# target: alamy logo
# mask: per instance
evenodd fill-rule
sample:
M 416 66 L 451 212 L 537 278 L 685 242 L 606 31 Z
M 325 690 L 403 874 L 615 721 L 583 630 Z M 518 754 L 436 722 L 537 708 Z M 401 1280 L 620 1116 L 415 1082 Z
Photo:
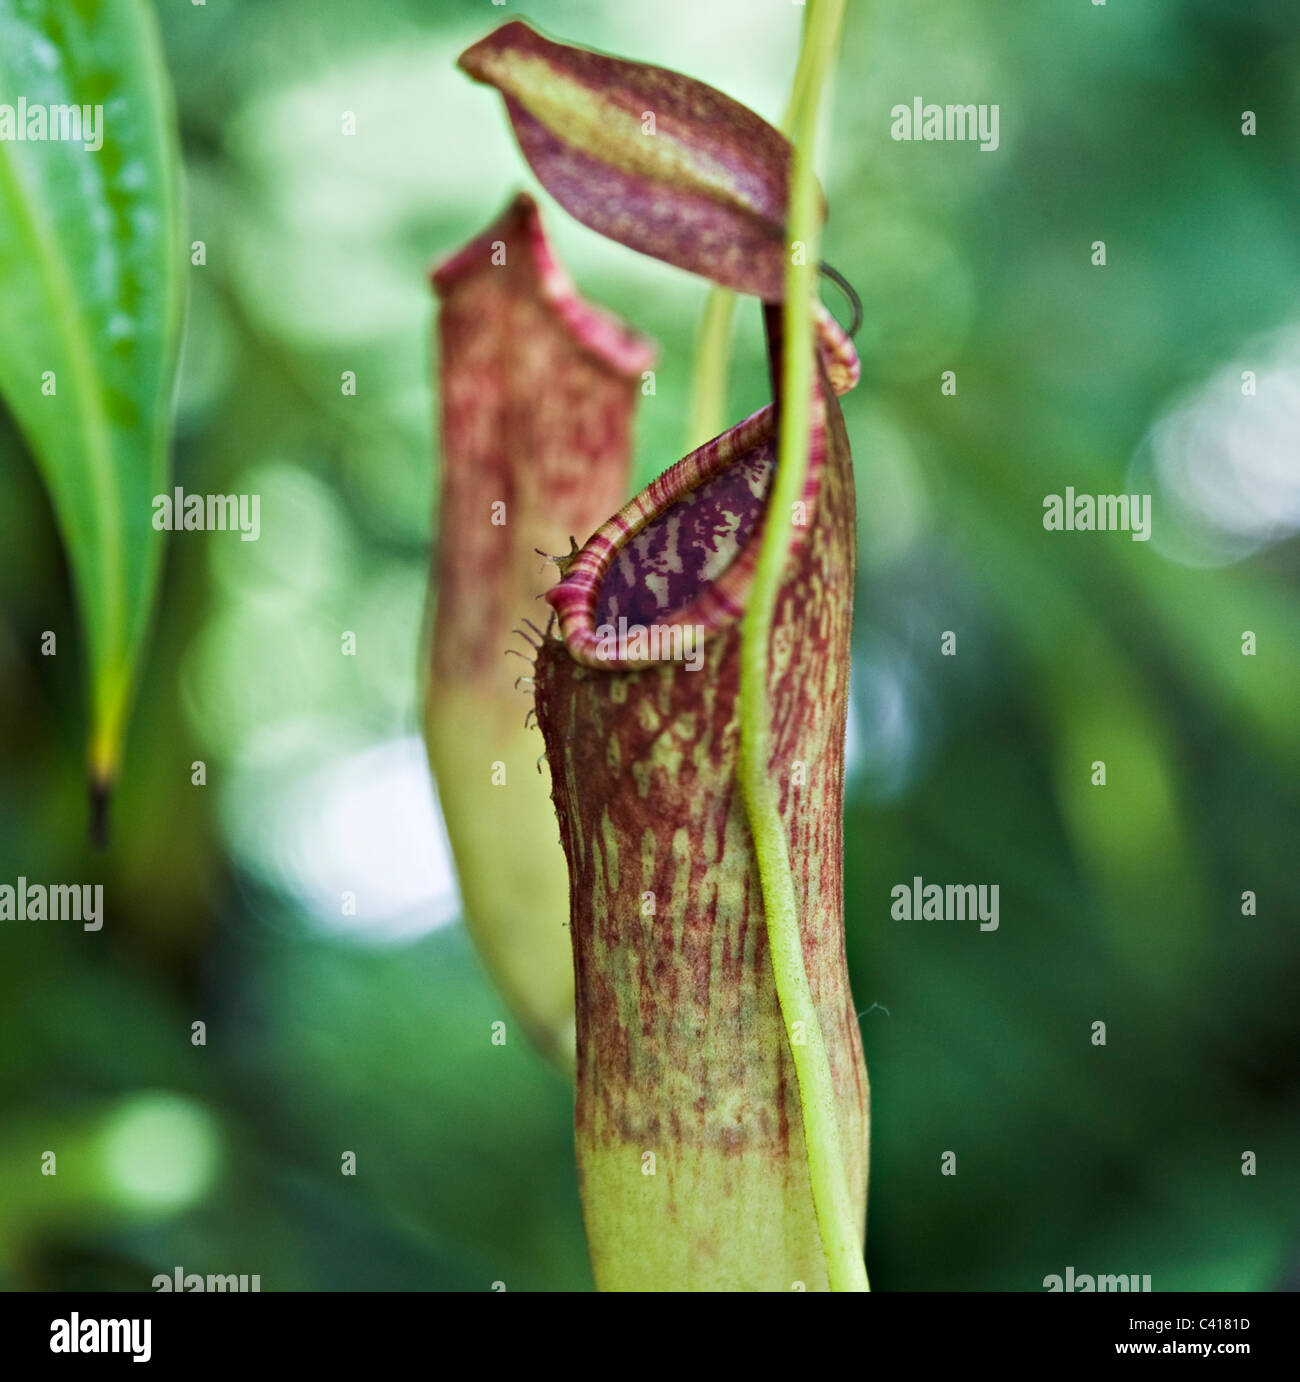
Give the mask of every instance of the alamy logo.
M 214 495 L 186 494 L 181 487 L 176 487 L 172 495 L 157 495 L 153 500 L 153 529 L 161 531 L 240 531 L 242 541 L 257 541 L 260 535 L 260 495 Z
M 1050 1275 L 1043 1278 L 1043 1287 L 1050 1292 L 1151 1292 L 1151 1275 L 1097 1275 L 1081 1274 L 1076 1276 L 1073 1266 L 1067 1266 L 1065 1277 Z
M 73 920 L 83 923 L 83 931 L 99 931 L 102 926 L 103 885 L 64 885 L 30 884 L 20 875 L 16 885 L 0 884 L 0 921 L 52 920 L 57 921 Z
M 996 105 L 974 104 L 951 105 L 925 104 L 918 95 L 910 105 L 896 104 L 891 111 L 891 137 L 896 141 L 979 141 L 981 152 L 995 151 L 999 146 L 1000 107 Z
M 1050 531 L 1130 531 L 1134 541 L 1147 541 L 1151 533 L 1151 496 L 1147 494 L 1093 495 L 1075 493 L 1073 486 L 1067 487 L 1064 496 L 1049 493 L 1044 499 L 1043 527 Z
M 152 1288 L 159 1292 L 260 1292 L 260 1275 L 218 1275 L 210 1274 L 205 1277 L 195 1273 L 186 1274 L 180 1266 L 174 1269 L 173 1275 L 159 1274 L 152 1279 Z
M 651 625 L 631 624 L 621 615 L 616 624 L 605 623 L 595 630 L 599 641 L 595 651 L 598 658 L 609 661 L 665 661 L 682 662 L 688 671 L 699 671 L 703 665 L 702 645 L 704 638 L 703 627 L 695 625 Z
M 0 104 L 0 141 L 33 142 L 49 141 L 79 143 L 89 152 L 98 152 L 103 146 L 103 105 L 88 106 L 28 104 L 26 97 L 20 97 L 16 105 Z
M 999 885 L 972 884 L 956 885 L 924 884 L 921 877 L 915 876 L 910 886 L 902 882 L 891 889 L 891 916 L 896 920 L 980 920 L 980 931 L 997 931 L 999 924 Z
M 51 1328 L 50 1351 L 56 1353 L 131 1353 L 135 1362 L 148 1362 L 151 1357 L 151 1320 L 123 1319 L 83 1319 L 74 1311 L 69 1317 L 52 1320 Z

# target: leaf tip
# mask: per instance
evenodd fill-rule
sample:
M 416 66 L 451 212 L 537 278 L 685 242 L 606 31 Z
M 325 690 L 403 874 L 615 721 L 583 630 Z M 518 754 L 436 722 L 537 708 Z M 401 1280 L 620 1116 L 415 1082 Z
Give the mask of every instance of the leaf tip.
M 462 52 L 457 60 L 457 65 L 474 80 L 495 86 L 493 70 L 503 53 L 516 46 L 525 46 L 541 37 L 526 21 L 515 19 L 503 24 Z

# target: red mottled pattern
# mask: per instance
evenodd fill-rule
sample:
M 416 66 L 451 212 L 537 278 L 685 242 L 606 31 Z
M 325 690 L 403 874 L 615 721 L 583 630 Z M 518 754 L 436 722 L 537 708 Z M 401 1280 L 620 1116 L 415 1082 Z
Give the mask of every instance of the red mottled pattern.
M 667 196 L 663 184 L 608 165 L 557 137 L 516 102 L 507 98 L 507 109 L 522 152 L 541 183 L 572 216 L 606 237 L 739 292 L 775 302 L 782 293 L 785 253 L 779 229 L 742 209 L 731 207 L 687 184 L 673 187 Z
M 564 580 L 549 591 L 546 598 L 558 615 L 562 635 L 571 656 L 588 667 L 610 667 L 609 648 L 601 642 L 600 628 L 616 599 L 645 610 L 654 607 L 660 626 L 722 628 L 739 616 L 758 554 L 756 542 L 727 544 L 739 548 L 734 560 L 704 585 L 698 577 L 715 569 L 714 556 L 725 550 L 709 527 L 686 535 L 700 545 L 689 548 L 671 528 L 671 517 L 694 503 L 700 491 L 738 496 L 744 484 L 755 484 L 758 470 L 770 465 L 776 438 L 777 414 L 771 404 L 674 464 L 602 525 L 567 569 Z M 842 393 L 856 385 L 860 369 L 852 343 L 827 310 L 817 307 L 818 353 L 831 390 L 816 387 L 812 406 L 808 466 L 802 498 L 811 517 L 817 499 L 826 452 L 826 407 L 822 394 Z M 628 584 L 644 560 L 651 575 L 660 576 L 659 566 L 680 563 L 677 584 L 686 602 L 672 607 L 658 604 L 658 582 L 630 599 Z M 744 523 L 757 517 L 757 512 L 734 497 L 727 511 Z M 649 664 L 626 655 L 617 664 L 626 668 Z M 794 543 L 799 545 L 807 529 L 795 528 Z M 688 568 L 696 572 L 696 580 L 681 579 Z M 745 480 L 729 479 L 738 466 Z
M 630 427 L 643 371 L 653 362 L 652 346 L 580 299 L 546 243 L 535 201 L 522 193 L 492 227 L 433 271 L 432 282 L 441 299 L 438 331 L 443 472 L 436 572 L 438 605 L 433 651 L 433 677 L 482 680 L 509 692 L 517 673 L 503 657 L 512 626 L 538 614 L 537 598 L 554 576 L 535 549 L 562 555 L 572 535 L 583 539 L 623 498 L 631 451 Z M 505 525 L 492 523 L 492 505 L 504 502 Z
M 706 84 L 662 68 L 616 58 L 548 40 L 520 21 L 511 21 L 466 51 L 459 61 L 469 75 L 501 90 L 524 155 L 546 188 L 575 217 L 607 237 L 743 292 L 776 301 L 782 291 L 791 145 L 781 133 L 743 105 Z M 653 134 L 642 123 L 646 112 L 654 116 Z
M 763 510 L 776 452 L 775 437 L 769 434 L 713 477 L 671 504 L 655 522 L 647 526 L 617 550 L 599 591 L 596 619 L 600 624 L 623 617 L 631 621 L 649 621 L 664 613 L 683 609 L 732 563 Z
M 576 1115 L 580 1165 L 586 1147 L 696 1145 L 775 1165 L 802 1164 L 797 1086 L 772 979 L 759 881 L 737 776 L 739 631 L 735 618 L 716 618 L 707 636 L 701 671 L 674 662 L 636 670 L 596 670 L 573 655 L 573 609 L 564 640 L 548 639 L 539 654 L 537 700 L 571 880 L 571 923 L 575 953 L 579 1058 Z M 816 464 L 810 468 L 809 525 L 794 541 L 778 600 L 770 648 L 771 774 L 778 784 L 800 912 L 805 963 L 828 1049 L 846 1140 L 844 1153 L 856 1197 L 865 1195 L 868 1083 L 844 955 L 842 876 L 843 767 L 855 546 L 855 508 L 848 446 L 829 374 L 845 370 L 849 355 L 824 354 L 814 416 Z M 601 592 L 571 585 L 579 565 L 592 553 L 589 571 L 608 571 L 616 561 L 595 547 L 619 544 L 618 525 L 606 525 L 553 594 L 558 609 L 572 596 L 592 614 Z M 646 501 L 645 512 L 663 514 L 709 471 L 716 453 L 704 448 L 668 473 L 676 492 Z M 770 436 L 771 414 L 766 410 L 732 431 Z M 756 528 L 734 565 L 751 571 Z M 791 1194 L 808 1194 L 805 1171 Z

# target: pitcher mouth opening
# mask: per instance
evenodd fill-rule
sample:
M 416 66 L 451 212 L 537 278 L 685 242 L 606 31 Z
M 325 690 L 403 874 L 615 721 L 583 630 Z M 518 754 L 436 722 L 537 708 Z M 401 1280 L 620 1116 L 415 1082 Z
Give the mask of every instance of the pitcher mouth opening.
M 687 661 L 710 635 L 733 624 L 742 614 L 758 556 L 777 452 L 777 412 L 770 404 L 679 461 L 620 510 L 591 537 L 546 597 L 556 612 L 564 645 L 579 664 L 607 670 L 636 670 L 664 661 Z M 825 428 L 819 423 L 814 429 L 803 501 L 811 516 L 825 459 Z M 650 634 L 640 642 L 623 637 L 629 629 Z M 794 527 L 792 548 L 801 540 L 801 528 Z
M 608 670 L 637 670 L 660 662 L 686 660 L 711 635 L 732 625 L 743 613 L 759 554 L 778 448 L 778 408 L 769 404 L 674 464 L 606 522 L 567 564 L 562 580 L 545 595 L 558 617 L 561 637 L 570 655 L 581 665 Z M 818 369 L 813 390 L 807 470 L 798 514 L 791 528 L 791 551 L 797 550 L 811 526 L 827 455 L 827 392 L 844 393 L 858 381 L 858 360 L 849 337 L 821 305 L 817 305 Z M 638 642 L 613 635 L 631 628 L 658 635 Z

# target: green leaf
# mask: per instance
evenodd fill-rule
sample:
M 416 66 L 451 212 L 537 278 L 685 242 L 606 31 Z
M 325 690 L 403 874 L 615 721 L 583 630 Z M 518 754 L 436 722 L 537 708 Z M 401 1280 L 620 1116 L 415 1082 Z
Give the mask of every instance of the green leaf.
M 0 393 L 33 452 L 60 526 L 84 623 L 91 697 L 89 753 L 93 789 L 103 795 L 118 771 L 127 709 L 159 575 L 162 535 L 152 527 L 152 499 L 168 486 L 167 446 L 181 297 L 178 165 L 172 102 L 153 13 L 141 0 L 0 0 Z M 83 110 L 80 131 L 68 106 Z

